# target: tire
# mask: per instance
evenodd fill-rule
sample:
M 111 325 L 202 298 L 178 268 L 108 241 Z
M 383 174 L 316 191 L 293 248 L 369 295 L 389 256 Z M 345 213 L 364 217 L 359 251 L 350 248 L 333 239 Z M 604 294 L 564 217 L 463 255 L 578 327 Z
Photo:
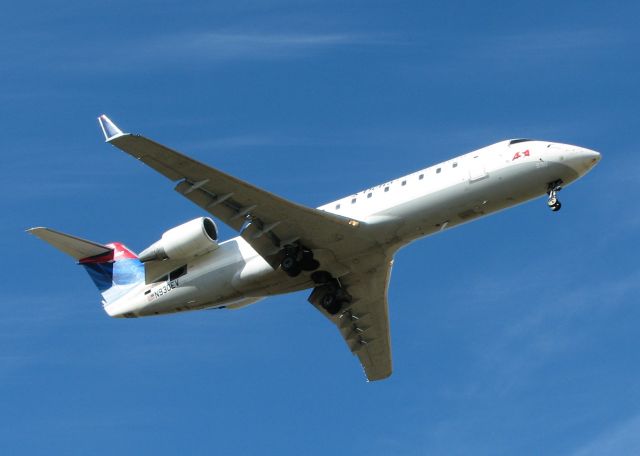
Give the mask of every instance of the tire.
M 556 197 L 550 197 L 547 202 L 548 206 L 552 208 L 558 204 L 558 201 Z
M 297 265 L 297 261 L 291 256 L 285 256 L 281 263 L 281 265 L 282 269 L 286 272 L 288 272 L 295 269 Z
M 301 267 L 298 264 L 297 267 L 286 273 L 291 277 L 297 277 L 302 271 Z
M 340 310 L 342 306 L 342 302 L 338 299 L 335 294 L 331 293 L 327 293 L 322 297 L 321 301 L 321 305 L 329 314 L 333 315 L 337 314 Z
M 326 271 L 316 271 L 311 274 L 311 278 L 316 284 L 321 285 L 327 284 L 332 278 L 331 274 Z
M 281 269 L 291 277 L 296 277 L 301 273 L 302 269 L 299 263 L 293 257 L 289 256 L 285 256 L 281 263 Z
M 317 260 L 315 260 L 313 256 L 313 252 L 309 250 L 304 250 L 299 261 L 303 271 L 314 271 L 319 268 L 320 264 Z
M 552 211 L 556 212 L 560 210 L 561 208 L 561 204 L 558 200 L 555 205 L 552 206 Z
M 300 264 L 302 269 L 306 271 L 314 271 L 319 268 L 320 264 L 318 261 L 312 258 L 308 259 L 303 258 L 303 259 Z

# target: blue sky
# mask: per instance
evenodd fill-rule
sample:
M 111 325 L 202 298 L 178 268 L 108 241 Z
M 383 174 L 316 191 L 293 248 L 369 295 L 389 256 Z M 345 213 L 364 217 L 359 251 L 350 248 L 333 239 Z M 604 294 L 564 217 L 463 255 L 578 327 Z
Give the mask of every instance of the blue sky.
M 635 2 L 423 2 L 249 1 L 219 2 L 26 2 L 4 4 L 0 24 L 0 96 L 3 206 L 0 242 L 4 255 L 0 315 L 0 445 L 7 454 L 176 454 L 329 454 L 626 455 L 640 452 L 640 359 L 638 345 L 640 269 L 638 265 L 640 166 L 637 149 L 640 62 L 637 23 L 640 9 Z M 563 211 L 553 215 L 541 199 L 414 244 L 398 253 L 391 282 L 390 309 L 395 374 L 387 381 L 368 384 L 335 329 L 306 302 L 306 293 L 276 297 L 237 312 L 212 311 L 138 320 L 109 320 L 89 279 L 72 261 L 22 231 L 30 226 L 45 225 L 102 242 L 119 240 L 138 252 L 159 237 L 164 230 L 202 214 L 161 177 L 104 143 L 94 118 L 104 112 L 126 129 L 144 134 L 285 197 L 311 207 L 508 137 L 533 137 L 582 145 L 602 152 L 603 160 L 590 175 L 562 192 Z

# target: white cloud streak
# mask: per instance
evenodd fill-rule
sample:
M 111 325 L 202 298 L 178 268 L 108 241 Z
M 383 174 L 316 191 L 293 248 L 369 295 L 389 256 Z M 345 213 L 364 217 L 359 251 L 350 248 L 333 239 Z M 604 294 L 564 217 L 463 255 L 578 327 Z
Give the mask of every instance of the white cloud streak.
M 27 34 L 17 38 L 23 45 L 38 50 L 32 53 L 21 53 L 11 48 L 0 50 L 0 58 L 7 62 L 9 72 L 38 69 L 42 71 L 56 70 L 66 72 L 126 72 L 146 70 L 150 67 L 185 65 L 191 66 L 215 64 L 225 62 L 262 61 L 302 58 L 324 51 L 351 46 L 365 46 L 390 44 L 383 38 L 364 34 L 335 32 L 319 33 L 287 31 L 210 30 L 191 33 L 179 33 L 140 37 L 126 37 L 116 38 L 107 43 L 100 37 L 79 42 L 67 42 L 64 38 L 43 36 L 39 34 Z M 3 98 L 17 96 L 12 92 L 0 93 Z M 30 94 L 16 94 L 19 98 Z
M 609 430 L 597 436 L 592 440 L 588 442 L 571 454 L 571 456 L 596 456 L 631 455 L 640 453 L 640 414 L 621 423 Z
M 144 58 L 183 58 L 187 59 L 198 58 L 209 61 L 217 60 L 268 59 L 275 59 L 303 55 L 309 52 L 340 46 L 366 43 L 364 37 L 347 34 L 337 34 L 255 33 L 202 32 L 193 34 L 176 35 L 158 38 L 142 43 L 135 47 L 144 54 Z
M 488 387 L 505 394 L 518 387 L 534 371 L 555 357 L 573 349 L 584 341 L 585 332 L 575 328 L 568 334 L 566 328 L 585 315 L 598 316 L 614 311 L 617 304 L 633 302 L 628 299 L 640 293 L 640 270 L 635 270 L 623 277 L 598 283 L 584 284 L 581 288 L 567 290 L 550 287 L 547 292 L 541 294 L 536 284 L 527 285 L 520 282 L 517 289 L 510 288 L 509 283 L 519 283 L 508 279 L 497 284 L 486 278 L 481 280 L 473 293 L 474 299 L 480 302 L 488 296 L 493 300 L 498 296 L 500 301 L 517 301 L 519 296 L 528 292 L 538 294 L 539 304 L 517 319 L 511 320 L 502 332 L 496 334 L 493 343 L 489 346 L 483 346 L 481 351 L 477 353 L 478 366 L 482 372 L 491 372 L 491 384 L 485 384 L 481 379 L 469 385 L 464 393 L 474 395 L 482 393 Z

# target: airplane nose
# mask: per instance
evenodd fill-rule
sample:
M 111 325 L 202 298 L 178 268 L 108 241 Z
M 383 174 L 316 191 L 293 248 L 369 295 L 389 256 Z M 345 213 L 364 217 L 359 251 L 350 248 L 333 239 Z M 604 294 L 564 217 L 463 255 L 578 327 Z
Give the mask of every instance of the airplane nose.
M 601 157 L 601 153 L 591 150 L 587 149 L 583 149 L 578 152 L 580 159 L 589 169 L 596 165 L 600 161 Z
M 599 162 L 601 158 L 601 153 L 588 149 L 582 148 L 578 148 L 571 154 L 568 160 L 570 166 L 581 176 L 585 174 Z
M 601 156 L 602 155 L 598 152 L 593 150 L 587 149 L 583 149 L 579 152 L 584 155 L 585 158 L 592 160 L 593 163 L 598 163 L 596 162 L 600 160 Z

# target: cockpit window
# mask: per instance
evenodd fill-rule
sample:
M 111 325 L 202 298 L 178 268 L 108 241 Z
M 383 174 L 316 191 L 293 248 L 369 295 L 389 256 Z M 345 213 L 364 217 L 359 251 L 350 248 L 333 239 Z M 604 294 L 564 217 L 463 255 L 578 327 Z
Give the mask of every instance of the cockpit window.
M 513 139 L 509 141 L 509 145 L 517 144 L 519 143 L 531 141 L 533 140 L 531 139 L 519 138 L 521 139 Z

